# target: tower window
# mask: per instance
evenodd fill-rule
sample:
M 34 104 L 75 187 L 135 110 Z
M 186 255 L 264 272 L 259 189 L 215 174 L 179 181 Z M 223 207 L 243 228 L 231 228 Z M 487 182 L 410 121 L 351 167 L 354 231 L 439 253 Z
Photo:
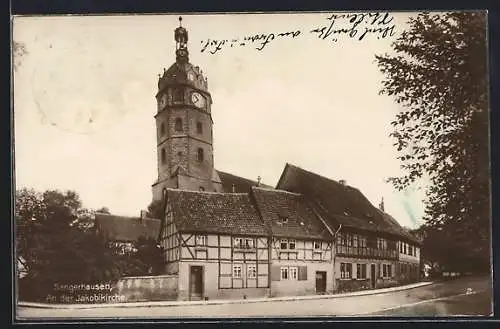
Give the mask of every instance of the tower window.
M 166 153 L 164 148 L 162 148 L 161 151 L 161 160 L 162 164 L 165 164 L 166 162 Z
M 175 130 L 178 131 L 182 131 L 182 119 L 180 118 L 176 118 L 175 121 Z
M 173 90 L 173 101 L 175 102 L 182 101 L 183 99 L 183 95 L 182 90 L 178 89 L 174 89 L 176 90 Z
M 198 148 L 197 153 L 197 160 L 201 162 L 205 161 L 204 160 L 204 150 L 202 148 Z
M 162 122 L 160 126 L 160 134 L 162 137 L 165 133 L 165 124 Z
M 205 192 L 205 188 L 202 186 L 200 186 L 199 189 L 199 191 L 203 192 L 204 190 Z
M 203 127 L 201 122 L 197 122 L 197 132 L 198 134 L 202 134 L 203 132 Z

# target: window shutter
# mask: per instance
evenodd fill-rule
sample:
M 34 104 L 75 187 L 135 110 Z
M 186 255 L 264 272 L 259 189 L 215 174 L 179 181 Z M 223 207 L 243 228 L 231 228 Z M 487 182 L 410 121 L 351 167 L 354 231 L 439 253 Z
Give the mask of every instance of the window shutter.
M 298 271 L 298 280 L 307 280 L 307 266 L 299 266 Z
M 280 266 L 276 266 L 276 265 L 271 267 L 271 281 L 280 281 L 281 275 L 280 270 Z

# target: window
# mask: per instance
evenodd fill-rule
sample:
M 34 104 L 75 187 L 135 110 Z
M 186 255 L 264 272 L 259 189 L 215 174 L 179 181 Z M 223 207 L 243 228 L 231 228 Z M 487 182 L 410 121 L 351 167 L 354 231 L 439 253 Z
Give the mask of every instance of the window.
M 367 241 L 366 237 L 360 236 L 358 238 L 358 246 L 361 247 L 366 247 L 367 243 Z
M 298 273 L 297 267 L 290 267 L 289 270 L 289 274 L 290 280 L 297 280 L 297 271 Z
M 321 241 L 314 241 L 314 249 L 316 250 L 321 249 Z
M 281 275 L 281 280 L 288 280 L 289 276 L 288 267 L 281 267 L 280 271 Z
M 337 244 L 339 245 L 343 245 L 343 234 L 341 233 L 340 232 L 337 236 Z
M 392 276 L 392 265 L 390 264 L 382 264 L 382 277 L 387 278 L 393 277 Z
M 295 244 L 296 244 L 295 240 L 289 240 L 288 247 L 288 249 L 295 249 Z
M 403 248 L 401 240 L 399 243 L 399 252 L 402 253 L 403 252 Z
M 248 249 L 253 249 L 254 247 L 254 240 L 252 239 L 245 239 L 245 248 Z
M 350 279 L 352 276 L 352 264 L 350 263 L 340 263 L 341 280 L 342 279 Z
M 353 240 L 352 238 L 353 242 L 353 246 L 355 247 L 358 247 L 358 237 L 357 235 L 353 235 Z
M 243 248 L 243 239 L 241 238 L 235 238 L 234 241 L 234 248 Z
M 288 240 L 284 239 L 281 239 L 280 244 L 280 249 L 288 249 Z
M 288 217 L 284 216 L 279 216 L 280 222 L 284 224 L 286 224 L 288 221 Z
M 198 148 L 197 153 L 197 159 L 199 162 L 203 162 L 204 160 L 204 150 L 202 148 Z
M 175 121 L 175 131 L 179 132 L 183 130 L 182 123 L 182 119 L 180 118 L 176 118 Z
M 242 276 L 242 269 L 241 265 L 233 265 L 233 278 L 241 278 Z
M 205 191 L 205 188 L 202 186 L 200 186 L 199 189 L 199 191 Z
M 254 265 L 248 265 L 247 270 L 247 278 L 248 278 L 252 279 L 257 277 L 256 266 Z
M 202 134 L 203 132 L 203 127 L 201 122 L 197 122 L 197 127 L 196 125 L 197 132 L 198 134 Z
M 165 133 L 165 124 L 162 122 L 160 125 L 160 134 L 162 137 Z
M 182 101 L 183 99 L 183 95 L 182 90 L 179 89 L 175 89 L 173 92 L 173 101 L 175 102 Z
M 348 233 L 346 235 L 346 245 L 348 246 L 352 246 L 352 235 Z
M 206 236 L 204 235 L 196 235 L 196 245 L 199 246 L 206 246 Z
M 160 154 L 161 152 L 161 163 L 164 164 L 166 163 L 166 153 L 164 148 L 162 148 Z
M 365 264 L 357 264 L 357 278 L 360 279 L 366 279 L 367 277 L 367 265 Z
M 403 243 L 403 253 L 406 254 L 407 254 L 407 244 L 405 243 Z

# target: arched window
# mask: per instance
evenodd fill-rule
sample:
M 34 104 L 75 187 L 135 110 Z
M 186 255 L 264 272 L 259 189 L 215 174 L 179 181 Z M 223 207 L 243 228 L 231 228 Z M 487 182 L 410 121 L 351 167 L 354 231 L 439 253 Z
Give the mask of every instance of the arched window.
M 205 188 L 202 186 L 200 186 L 199 189 L 199 191 L 205 191 Z
M 176 118 L 175 121 L 175 129 L 176 131 L 180 131 L 184 130 L 182 128 L 182 119 L 180 118 Z
M 173 101 L 175 102 L 182 101 L 183 99 L 183 94 L 181 89 L 174 89 L 172 93 L 173 95 Z
M 165 133 L 165 124 L 162 122 L 160 126 L 160 134 L 162 137 Z
M 166 153 L 164 148 L 162 148 L 161 151 L 161 163 L 164 164 L 166 163 Z
M 203 162 L 204 160 L 204 150 L 202 148 L 198 148 L 197 153 L 197 159 L 199 162 Z
M 202 134 L 203 132 L 203 126 L 201 122 L 197 122 L 197 127 L 196 125 L 197 129 L 197 132 L 198 134 Z

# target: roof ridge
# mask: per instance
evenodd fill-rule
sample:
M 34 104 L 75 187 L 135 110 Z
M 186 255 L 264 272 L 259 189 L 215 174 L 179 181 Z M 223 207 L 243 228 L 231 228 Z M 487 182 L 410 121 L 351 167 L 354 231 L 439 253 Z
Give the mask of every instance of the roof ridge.
M 315 176 L 329 181 L 341 186 L 357 190 L 359 191 L 359 189 L 355 187 L 348 185 L 341 184 L 340 182 L 326 176 L 321 175 L 312 171 L 308 170 L 293 164 L 287 162 L 286 165 L 287 165 L 293 168 L 298 169 L 302 171 Z
M 297 196 L 303 196 L 303 194 L 279 189 L 276 189 L 271 187 L 253 186 L 252 185 L 252 189 L 254 189 L 266 191 L 273 192 L 277 192 L 285 194 L 289 194 Z
M 167 192 L 172 191 L 170 192 L 179 193 L 188 193 L 195 194 L 214 195 L 228 195 L 237 196 L 248 195 L 248 193 L 242 192 L 220 192 L 204 191 L 188 190 L 184 189 L 166 188 Z

